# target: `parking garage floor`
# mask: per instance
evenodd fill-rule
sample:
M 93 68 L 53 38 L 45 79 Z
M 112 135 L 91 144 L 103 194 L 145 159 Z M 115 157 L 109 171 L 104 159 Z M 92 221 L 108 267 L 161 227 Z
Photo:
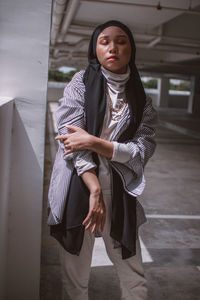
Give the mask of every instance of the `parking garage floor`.
M 146 175 L 147 185 L 143 194 L 139 199 L 143 205 L 147 216 L 147 223 L 141 227 L 140 232 L 143 259 L 146 276 L 148 280 L 149 300 L 200 300 L 200 294 L 200 129 L 200 119 L 188 116 L 186 112 L 181 110 L 161 109 L 159 113 L 160 122 L 157 131 L 157 147 L 154 155 L 146 166 Z M 52 158 L 55 154 L 56 148 L 54 140 L 54 128 L 52 124 L 52 112 L 57 104 L 51 104 L 47 118 L 45 165 L 43 228 L 41 262 L 41 279 L 40 300 L 60 300 L 61 294 L 61 288 L 60 271 L 57 242 L 49 234 L 49 229 L 46 223 L 46 205 L 48 188 L 52 165 Z M 113 266 L 107 257 L 101 238 L 97 237 L 93 256 L 89 289 L 90 300 L 120 300 L 119 282 Z

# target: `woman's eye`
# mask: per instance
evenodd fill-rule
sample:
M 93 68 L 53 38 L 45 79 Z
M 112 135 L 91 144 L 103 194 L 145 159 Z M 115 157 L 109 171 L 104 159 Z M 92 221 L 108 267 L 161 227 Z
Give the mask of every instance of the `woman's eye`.
M 106 39 L 105 40 L 101 40 L 101 42 L 99 42 L 103 45 L 106 45 L 108 42 Z
M 118 40 L 118 43 L 121 44 L 126 44 L 126 41 L 124 40 Z

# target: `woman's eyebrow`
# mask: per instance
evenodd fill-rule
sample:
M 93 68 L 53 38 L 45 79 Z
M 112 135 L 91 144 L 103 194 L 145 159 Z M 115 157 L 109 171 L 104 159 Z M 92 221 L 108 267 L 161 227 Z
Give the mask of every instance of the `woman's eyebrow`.
M 125 35 L 121 34 L 117 35 L 116 34 L 115 38 L 119 38 L 123 37 L 124 38 L 129 38 Z M 102 35 L 98 38 L 101 39 L 103 39 L 111 37 L 108 35 Z

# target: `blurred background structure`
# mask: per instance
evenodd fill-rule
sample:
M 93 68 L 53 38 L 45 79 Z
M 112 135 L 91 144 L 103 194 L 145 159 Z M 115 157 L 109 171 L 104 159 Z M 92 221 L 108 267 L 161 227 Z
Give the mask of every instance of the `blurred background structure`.
M 99 24 L 111 19 L 117 19 L 127 24 L 132 31 L 136 42 L 136 62 L 146 89 L 159 113 L 159 123 L 157 137 L 158 146 L 146 169 L 147 187 L 140 200 L 144 206 L 148 220 L 148 225 L 144 225 L 141 230 L 142 251 L 146 274 L 149 282 L 149 300 L 189 300 L 198 300 L 200 293 L 200 204 L 200 189 L 199 185 L 200 171 L 200 11 L 200 0 L 115 0 L 42 0 L 0 0 L 0 63 L 1 67 L 0 86 L 0 136 L 1 140 L 0 157 L 0 300 L 60 300 L 61 290 L 58 251 L 57 243 L 49 236 L 49 230 L 46 224 L 46 204 L 49 180 L 57 145 L 54 140 L 56 131 L 53 114 L 58 105 L 58 100 L 62 95 L 64 87 L 74 72 L 87 66 L 87 52 L 89 40 L 93 29 Z M 105 255 L 101 239 L 97 239 L 93 261 L 90 285 L 90 300 L 108 299 L 120 300 L 118 281 L 112 265 Z

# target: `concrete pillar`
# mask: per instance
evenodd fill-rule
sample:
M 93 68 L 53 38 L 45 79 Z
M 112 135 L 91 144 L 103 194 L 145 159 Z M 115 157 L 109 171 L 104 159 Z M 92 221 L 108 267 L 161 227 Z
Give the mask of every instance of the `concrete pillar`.
M 6 289 L 7 260 L 8 244 L 7 245 L 8 229 L 9 204 L 8 197 L 9 199 L 10 170 L 10 163 L 11 145 L 13 110 L 13 99 L 8 99 L 6 100 L 0 97 L 0 137 L 1 141 L 0 154 L 0 299 L 5 299 Z
M 157 106 L 160 107 L 168 107 L 169 91 L 169 79 L 164 77 L 160 79 L 158 79 L 158 99 Z
M 0 300 L 13 300 L 20 299 L 39 300 L 40 270 L 41 230 L 43 186 L 44 148 L 45 136 L 46 98 L 47 89 L 49 45 L 52 0 L 0 0 L 0 64 L 1 68 L 0 85 L 0 99 L 7 97 L 14 99 L 13 104 L 5 103 L 0 108 L 1 126 L 0 130 L 1 150 L 0 186 L 1 190 L 0 209 L 2 209 L 0 216 L 5 215 L 0 223 L 1 227 L 0 234 L 0 248 L 3 241 L 3 251 L 0 251 L 0 263 L 4 261 L 3 268 L 0 272 Z
M 188 112 L 200 116 L 200 77 L 195 76 L 197 77 L 191 77 L 191 93 L 189 98 L 188 107 Z

